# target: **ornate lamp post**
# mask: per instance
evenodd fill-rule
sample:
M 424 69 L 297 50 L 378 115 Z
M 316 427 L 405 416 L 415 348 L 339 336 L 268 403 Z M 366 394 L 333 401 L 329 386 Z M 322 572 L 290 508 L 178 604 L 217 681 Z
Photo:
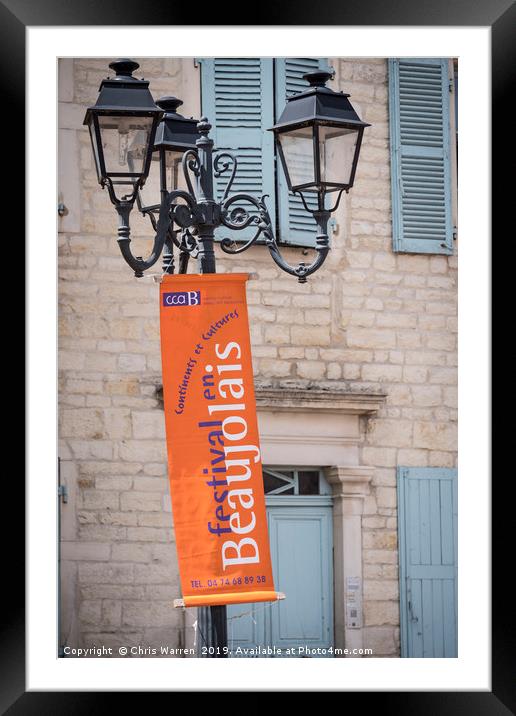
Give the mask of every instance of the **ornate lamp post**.
M 290 265 L 282 256 L 276 240 L 264 196 L 258 197 L 243 193 L 230 194 L 238 166 L 236 156 L 226 151 L 214 154 L 213 142 L 209 136 L 211 125 L 205 116 L 198 122 L 181 117 L 176 111 L 181 101 L 167 96 L 154 104 L 146 81 L 131 77 L 139 65 L 131 60 L 118 60 L 110 64 L 117 77 L 102 81 L 98 102 L 87 111 L 84 123 L 89 125 L 99 183 L 108 189 L 110 198 L 119 215 L 118 243 L 123 256 L 138 278 L 156 263 L 165 248 L 165 272 L 174 271 L 173 246 L 179 250 L 179 272 L 185 272 L 189 256 L 197 257 L 199 273 L 215 272 L 214 230 L 221 225 L 235 232 L 251 226 L 256 228 L 254 237 L 238 246 L 234 239 L 224 238 L 220 245 L 224 253 L 235 254 L 245 251 L 261 237 L 275 262 L 280 268 L 303 282 L 323 264 L 329 251 L 328 220 L 337 207 L 343 192 L 348 192 L 353 185 L 363 132 L 368 125 L 360 120 L 345 93 L 332 91 L 324 85 L 332 74 L 325 72 L 313 72 L 303 76 L 310 84 L 307 90 L 290 98 L 277 124 L 271 128 L 275 135 L 281 161 L 291 191 L 300 195 L 306 210 L 314 216 L 318 229 L 315 249 L 317 254 L 311 264 Z M 129 216 L 136 200 L 139 211 L 149 216 L 156 231 L 153 248 L 148 258 L 135 257 L 130 250 Z M 155 159 L 160 169 L 160 200 L 147 203 L 144 186 L 150 170 L 151 159 Z M 213 178 L 228 173 L 228 181 L 220 202 L 214 197 Z M 309 209 L 304 193 L 317 194 L 317 210 Z M 187 190 L 178 188 L 179 163 Z M 333 208 L 327 208 L 327 196 L 337 193 Z M 126 189 L 122 197 L 117 197 L 116 190 L 120 185 Z
M 132 60 L 122 59 L 108 65 L 116 72 L 115 78 L 103 80 L 96 104 L 87 110 L 84 122 L 89 128 L 99 183 L 106 188 L 119 216 L 118 241 L 122 255 L 137 277 L 153 266 L 163 253 L 163 272 L 174 273 L 174 246 L 179 251 L 179 273 L 186 273 L 190 256 L 197 258 L 198 273 L 215 273 L 214 230 L 221 225 L 234 232 L 254 226 L 254 236 L 239 246 L 234 239 L 224 238 L 219 245 L 226 254 L 240 254 L 262 238 L 275 263 L 302 283 L 322 266 L 329 252 L 328 219 L 338 206 L 342 194 L 353 186 L 364 128 L 370 125 L 361 121 L 344 93 L 332 91 L 324 85 L 332 75 L 326 72 L 312 72 L 303 76 L 310 85 L 305 91 L 290 98 L 277 124 L 273 128 L 280 158 L 291 191 L 300 195 L 306 211 L 312 214 L 317 224 L 316 256 L 310 264 L 291 265 L 283 257 L 278 246 L 264 196 L 256 197 L 242 192 L 230 194 L 238 167 L 237 158 L 226 150 L 214 154 L 213 140 L 209 136 L 211 125 L 205 116 L 199 121 L 184 118 L 175 111 L 183 102 L 173 97 L 164 97 L 154 103 L 146 82 L 131 75 L 140 66 Z M 133 255 L 130 248 L 129 215 L 136 201 L 138 211 L 149 217 L 155 232 L 154 244 L 147 260 Z M 226 606 L 210 607 L 214 642 L 219 647 L 227 646 Z M 145 185 L 152 165 L 159 169 L 159 192 L 148 198 Z M 228 181 L 219 202 L 214 195 L 214 178 L 228 173 Z M 304 193 L 317 195 L 317 209 L 309 209 Z M 333 207 L 328 209 L 327 198 L 333 193 L 337 194 Z M 183 173 L 185 188 L 179 188 L 179 168 Z

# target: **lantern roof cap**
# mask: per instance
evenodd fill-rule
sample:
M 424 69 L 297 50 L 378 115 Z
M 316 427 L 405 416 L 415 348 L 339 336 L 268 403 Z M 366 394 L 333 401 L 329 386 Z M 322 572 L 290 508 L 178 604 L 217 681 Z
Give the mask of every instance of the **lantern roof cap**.
M 326 71 L 321 70 L 304 74 L 303 78 L 310 84 L 307 89 L 288 98 L 287 103 L 278 121 L 270 130 L 280 132 L 309 124 L 318 123 L 339 126 L 351 125 L 357 128 L 371 126 L 361 120 L 348 99 L 349 94 L 335 91 L 326 86 L 326 82 L 333 77 L 333 73 Z
M 154 150 L 159 149 L 161 147 L 172 149 L 176 148 L 184 151 L 190 148 L 195 149 L 197 139 L 200 139 L 200 135 L 197 129 L 198 120 L 193 118 L 186 118 L 177 112 L 177 108 L 183 104 L 183 101 L 173 96 L 165 96 L 160 98 L 156 101 L 156 105 L 165 112 L 163 117 L 157 128 L 154 146 Z
M 163 115 L 163 110 L 155 104 L 149 88 L 149 81 L 135 78 L 131 74 L 140 66 L 137 62 L 127 59 L 119 59 L 110 63 L 109 67 L 115 71 L 116 76 L 102 80 L 99 90 L 99 95 L 95 104 L 87 109 L 83 124 L 89 124 L 92 114 L 103 115 L 118 115 L 155 116 L 159 117 Z
M 182 100 L 174 96 L 164 96 L 156 100 L 156 105 L 163 109 L 166 113 L 170 113 L 175 114 L 180 117 L 177 113 L 177 109 L 183 104 Z
M 115 71 L 116 75 L 113 79 L 118 81 L 129 80 L 138 81 L 137 78 L 132 77 L 132 73 L 140 67 L 139 63 L 127 58 L 122 58 L 115 60 L 109 64 L 109 68 Z

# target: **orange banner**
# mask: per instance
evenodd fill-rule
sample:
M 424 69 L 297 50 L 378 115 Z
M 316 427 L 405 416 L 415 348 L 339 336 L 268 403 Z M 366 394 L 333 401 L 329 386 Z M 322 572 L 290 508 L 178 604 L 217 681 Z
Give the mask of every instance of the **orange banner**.
M 202 606 L 276 600 L 270 556 L 257 422 L 245 287 L 248 274 L 164 275 L 160 293 L 160 319 L 165 413 L 170 487 L 181 584 L 185 606 Z

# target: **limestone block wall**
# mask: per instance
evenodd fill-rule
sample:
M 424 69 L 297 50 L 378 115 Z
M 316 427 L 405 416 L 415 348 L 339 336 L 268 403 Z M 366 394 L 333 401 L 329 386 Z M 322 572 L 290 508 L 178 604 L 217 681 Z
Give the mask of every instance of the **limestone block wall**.
M 62 507 L 64 635 L 74 645 L 112 644 L 181 645 L 183 616 L 169 607 L 179 591 L 167 481 L 163 413 L 157 388 L 160 384 L 158 286 L 148 279 L 135 279 L 119 254 L 116 238 L 117 218 L 107 195 L 97 184 L 87 132 L 82 126 L 85 107 L 94 102 L 107 65 L 107 59 L 67 59 L 60 62 L 60 193 L 69 213 L 59 220 L 59 358 L 61 475 L 70 492 L 70 502 Z M 243 255 L 229 258 L 218 252 L 218 271 L 254 271 L 258 277 L 247 284 L 256 380 L 262 385 L 386 392 L 387 400 L 377 417 L 367 421 L 360 462 L 375 468 L 363 518 L 364 646 L 374 649 L 374 656 L 399 656 L 399 613 L 396 496 L 396 466 L 455 466 L 456 457 L 456 256 L 401 255 L 392 252 L 387 64 L 383 59 L 332 59 L 337 74 L 333 87 L 347 91 L 362 118 L 373 125 L 366 131 L 355 184 L 337 212 L 331 253 L 324 267 L 303 286 L 276 268 L 264 247 L 255 247 Z M 141 59 L 140 75 L 151 80 L 152 95 L 175 94 L 184 99 L 183 114 L 199 116 L 199 70 L 191 59 Z M 145 253 L 150 248 L 150 227 L 133 212 L 134 253 Z M 289 249 L 284 253 L 293 262 L 307 259 L 305 249 Z
M 166 466 L 163 413 L 155 388 L 160 384 L 160 364 L 157 286 L 148 281 L 138 282 L 123 265 L 115 238 L 117 218 L 106 193 L 101 191 L 96 179 L 88 133 L 82 125 L 85 108 L 94 103 L 109 60 L 64 60 L 60 61 L 60 134 L 65 136 L 66 150 L 60 152 L 60 195 L 69 213 L 59 221 L 59 359 L 61 480 L 69 486 L 69 502 L 61 507 L 62 527 L 63 641 L 73 646 L 166 645 L 176 648 L 183 644 L 183 614 L 170 607 L 179 590 Z M 187 107 L 193 80 L 184 72 L 187 64 L 193 75 L 193 60 L 142 59 L 142 75 L 151 80 L 154 98 L 170 93 L 184 98 L 189 115 L 199 113 L 199 91 Z M 145 254 L 149 249 L 150 228 L 133 212 L 134 252 Z

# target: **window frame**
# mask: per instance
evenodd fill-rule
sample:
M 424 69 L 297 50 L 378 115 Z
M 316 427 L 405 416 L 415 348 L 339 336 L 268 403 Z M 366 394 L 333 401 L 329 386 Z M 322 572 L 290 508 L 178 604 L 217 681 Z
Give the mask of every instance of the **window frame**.
M 278 496 L 291 497 L 307 497 L 332 496 L 332 491 L 331 486 L 325 478 L 323 467 L 312 466 L 262 465 L 262 472 L 270 474 L 281 478 L 281 472 L 293 472 L 292 482 L 290 486 L 286 479 L 284 488 L 278 488 L 279 492 L 275 490 L 269 492 L 265 492 L 265 497 L 274 497 Z M 299 472 L 311 472 L 318 473 L 318 492 L 315 494 L 300 494 L 299 489 Z M 291 488 L 295 489 L 293 494 L 284 494 Z

